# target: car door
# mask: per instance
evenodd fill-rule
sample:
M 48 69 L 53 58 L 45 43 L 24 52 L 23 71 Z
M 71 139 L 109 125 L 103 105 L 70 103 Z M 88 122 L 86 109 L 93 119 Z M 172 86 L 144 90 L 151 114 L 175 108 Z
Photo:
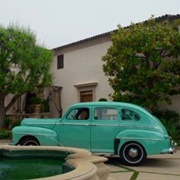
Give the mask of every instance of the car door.
M 92 110 L 92 114 L 94 114 L 92 118 L 91 131 L 91 150 L 92 152 L 101 153 L 101 152 L 108 153 L 114 153 L 114 141 L 116 137 L 116 136 L 119 132 L 120 128 L 120 120 L 118 111 L 119 111 L 117 107 L 108 106 L 104 107 L 97 106 L 99 107 L 94 107 Z
M 71 109 L 70 109 L 63 118 L 62 122 L 59 127 L 58 132 L 59 140 L 62 146 L 66 146 L 77 147 L 81 148 L 90 149 L 90 109 L 87 107 L 75 107 Z

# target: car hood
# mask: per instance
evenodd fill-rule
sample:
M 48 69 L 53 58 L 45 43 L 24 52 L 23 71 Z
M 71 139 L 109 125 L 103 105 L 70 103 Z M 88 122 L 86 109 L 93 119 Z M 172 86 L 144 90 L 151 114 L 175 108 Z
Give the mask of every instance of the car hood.
M 50 129 L 53 129 L 56 124 L 56 123 L 60 121 L 60 119 L 49 119 L 48 117 L 48 119 L 32 118 L 26 118 L 22 120 L 21 125 L 22 126 L 29 126 L 38 127 L 42 127 Z

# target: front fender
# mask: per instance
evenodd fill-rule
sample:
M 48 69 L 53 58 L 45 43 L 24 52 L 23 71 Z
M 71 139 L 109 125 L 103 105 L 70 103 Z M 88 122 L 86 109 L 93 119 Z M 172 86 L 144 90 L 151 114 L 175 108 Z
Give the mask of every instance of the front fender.
M 144 130 L 134 130 L 130 129 L 132 130 L 125 130 L 121 132 L 117 135 L 116 139 L 119 139 L 119 145 L 117 151 L 120 152 L 122 145 L 128 142 L 137 142 L 141 144 L 144 148 L 147 154 L 160 154 L 163 148 L 164 149 L 169 148 L 169 139 L 165 135 L 160 132 Z
M 15 145 L 19 143 L 23 137 L 32 136 L 39 140 L 40 145 L 53 146 L 59 146 L 58 137 L 55 131 L 49 129 L 38 127 L 20 126 L 16 126 L 18 127 L 13 128 L 12 133 L 12 144 Z

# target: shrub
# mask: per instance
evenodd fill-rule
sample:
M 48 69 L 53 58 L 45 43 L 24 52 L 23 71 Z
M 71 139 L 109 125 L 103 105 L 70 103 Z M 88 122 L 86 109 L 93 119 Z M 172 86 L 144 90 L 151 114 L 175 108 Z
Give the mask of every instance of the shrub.
M 9 128 L 10 124 L 10 119 L 6 117 L 5 116 L 4 122 L 4 126 L 3 127 L 7 129 Z
M 43 108 L 42 106 L 43 109 L 43 112 L 49 112 L 50 111 L 49 102 L 49 101 L 45 99 L 45 100 L 42 101 Z
M 2 129 L 0 129 L 0 139 L 11 139 L 12 138 L 12 134 L 10 130 Z
M 18 119 L 11 121 L 10 118 L 6 117 L 5 118 L 4 124 L 3 128 L 9 130 L 16 126 L 19 126 L 22 120 L 23 119 Z
M 14 122 L 13 123 L 11 127 L 12 128 L 17 127 L 15 126 L 20 126 L 20 124 L 22 120 L 17 120 Z
M 42 103 L 42 99 L 38 97 L 33 97 L 30 99 L 30 103 L 33 104 L 41 104 Z
M 105 98 L 101 98 L 97 101 L 107 101 L 107 99 Z

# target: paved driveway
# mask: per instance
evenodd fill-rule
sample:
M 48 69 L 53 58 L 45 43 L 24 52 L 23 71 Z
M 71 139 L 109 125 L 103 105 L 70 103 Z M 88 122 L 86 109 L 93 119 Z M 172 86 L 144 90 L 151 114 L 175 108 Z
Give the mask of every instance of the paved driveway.
M 110 175 L 113 179 L 118 180 L 122 179 L 125 180 L 180 180 L 180 150 L 178 150 L 176 154 L 163 155 L 149 156 L 147 160 L 143 165 L 136 167 L 128 166 L 124 166 L 120 161 L 118 158 L 114 158 L 110 157 L 108 163 L 107 161 L 107 165 L 109 165 L 111 169 L 111 175 Z

